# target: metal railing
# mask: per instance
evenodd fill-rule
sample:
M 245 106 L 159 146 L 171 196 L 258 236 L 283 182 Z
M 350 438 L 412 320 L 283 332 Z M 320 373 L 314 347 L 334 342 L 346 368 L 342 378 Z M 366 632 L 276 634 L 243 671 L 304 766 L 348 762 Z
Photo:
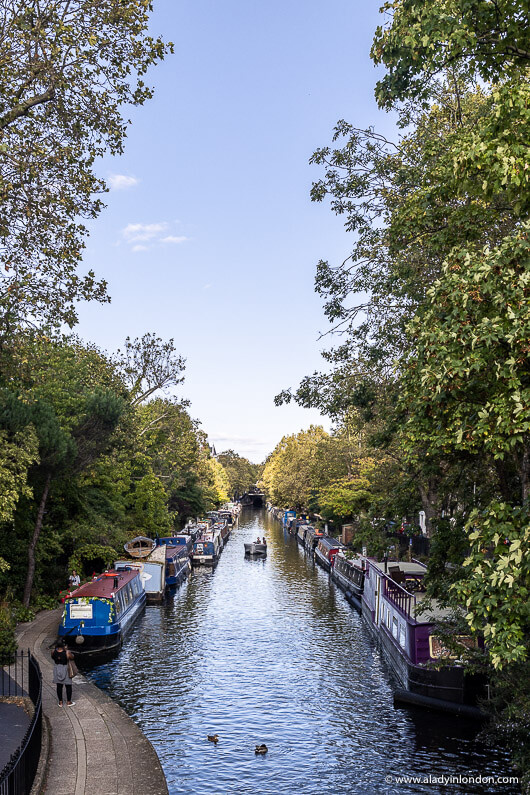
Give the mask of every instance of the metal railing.
M 0 772 L 0 795 L 29 795 L 37 769 L 41 750 L 42 732 L 42 676 L 38 662 L 28 649 L 27 651 L 19 650 L 7 664 L 3 666 L 0 658 L 0 696 L 14 699 L 15 705 L 17 698 L 23 699 L 29 698 L 33 706 L 33 713 L 24 737 L 5 766 Z
M 400 611 L 404 613 L 407 618 L 415 618 L 416 596 L 408 591 L 399 584 L 390 579 L 387 575 L 384 578 L 384 596 L 397 607 Z

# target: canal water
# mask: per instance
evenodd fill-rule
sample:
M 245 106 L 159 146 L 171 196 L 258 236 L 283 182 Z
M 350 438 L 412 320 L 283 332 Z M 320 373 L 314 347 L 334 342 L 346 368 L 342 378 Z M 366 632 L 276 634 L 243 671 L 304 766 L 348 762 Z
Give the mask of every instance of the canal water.
M 257 795 L 292 793 L 303 795 L 340 795 L 348 793 L 513 793 L 514 787 L 469 782 L 470 777 L 511 775 L 507 754 L 479 745 L 473 725 L 439 714 L 393 707 L 391 674 L 358 615 L 328 577 L 266 511 L 245 510 L 215 570 L 194 570 L 191 577 L 164 606 L 148 606 L 116 659 L 89 672 L 90 678 L 125 709 L 152 742 L 162 762 L 170 793 Z M 265 560 L 244 559 L 244 543 L 266 534 L 269 554 Z M 397 783 L 398 776 L 434 777 L 462 776 L 462 783 Z M 255 756 L 254 745 L 265 743 L 270 751 L 264 756 Z M 208 742 L 207 736 L 218 733 L 218 745 Z

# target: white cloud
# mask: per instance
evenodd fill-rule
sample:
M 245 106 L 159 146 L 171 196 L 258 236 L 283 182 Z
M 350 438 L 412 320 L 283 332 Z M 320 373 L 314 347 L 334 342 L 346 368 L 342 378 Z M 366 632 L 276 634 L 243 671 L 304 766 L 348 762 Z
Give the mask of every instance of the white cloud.
M 139 181 L 136 177 L 118 174 L 111 174 L 108 178 L 108 182 L 111 190 L 125 190 L 133 187 L 137 185 Z
M 134 252 L 138 252 L 145 251 L 149 250 L 149 247 L 144 245 L 138 244 L 137 244 L 132 247 L 131 251 Z
M 127 242 L 131 243 L 152 241 L 153 239 L 157 238 L 166 231 L 168 227 L 167 223 L 163 222 L 162 223 L 146 224 L 128 224 L 122 231 L 122 235 Z
M 170 235 L 165 237 L 160 240 L 161 243 L 176 244 L 178 244 L 186 241 L 190 239 L 185 236 L 176 236 Z
M 203 290 L 211 289 L 212 285 L 211 283 L 207 283 L 203 286 Z

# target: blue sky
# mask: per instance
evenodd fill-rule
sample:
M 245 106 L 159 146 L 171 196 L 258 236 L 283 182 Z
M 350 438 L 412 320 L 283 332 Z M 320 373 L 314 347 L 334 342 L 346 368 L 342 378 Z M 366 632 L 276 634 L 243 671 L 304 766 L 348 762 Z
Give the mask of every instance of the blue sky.
M 325 366 L 319 352 L 331 343 L 317 337 L 329 328 L 313 286 L 316 262 L 322 258 L 338 263 L 348 254 L 351 242 L 329 207 L 309 201 L 310 185 L 321 173 L 307 162 L 315 148 L 330 143 L 333 125 L 342 117 L 359 127 L 374 125 L 382 132 L 395 136 L 392 118 L 378 110 L 372 93 L 378 73 L 368 57 L 373 34 L 381 20 L 377 4 L 340 0 L 269 0 L 265 3 L 236 0 L 156 0 L 151 31 L 175 43 L 175 53 L 149 74 L 156 96 L 142 108 L 134 109 L 124 157 L 102 161 L 99 168 L 111 186 L 106 209 L 92 227 L 84 263 L 108 281 L 112 304 L 82 306 L 78 334 L 112 352 L 129 336 L 137 337 L 149 330 L 164 338 L 174 337 L 179 352 L 187 359 L 186 380 L 177 393 L 191 400 L 191 410 L 219 451 L 229 448 L 260 462 L 283 435 L 325 420 L 316 412 L 295 406 L 275 407 L 272 398 L 283 388 L 297 385 L 303 376 Z

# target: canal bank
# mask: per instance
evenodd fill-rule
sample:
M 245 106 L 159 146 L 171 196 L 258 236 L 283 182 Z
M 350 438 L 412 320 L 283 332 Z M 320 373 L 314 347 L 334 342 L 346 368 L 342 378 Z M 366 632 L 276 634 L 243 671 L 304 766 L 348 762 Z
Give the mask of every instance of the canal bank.
M 117 658 L 88 672 L 88 676 L 122 706 L 153 743 L 165 772 L 170 795 L 275 795 L 279 792 L 307 795 L 411 795 L 415 793 L 517 793 L 518 787 L 481 781 L 512 774 L 508 755 L 503 749 L 486 747 L 477 740 L 477 724 L 452 716 L 412 708 L 394 709 L 392 674 L 361 618 L 322 569 L 265 511 L 246 509 L 215 569 L 197 569 L 165 605 L 147 607 Z M 244 544 L 266 536 L 267 558 L 245 558 Z M 451 785 L 429 782 L 429 776 L 454 777 Z M 268 754 L 255 756 L 255 746 L 265 742 Z M 217 745 L 206 738 L 218 734 Z M 401 777 L 416 778 L 407 783 Z
M 61 613 L 61 609 L 39 613 L 35 620 L 18 628 L 17 639 L 20 648 L 29 648 L 38 660 L 43 675 L 43 711 L 48 729 L 48 747 L 44 744 L 45 763 L 39 772 L 40 782 L 35 794 L 62 795 L 167 795 L 168 791 L 164 774 L 157 755 L 150 742 L 130 717 L 108 696 L 81 675 L 74 680 L 73 695 L 75 706 L 71 708 L 57 706 L 56 687 L 52 683 L 53 665 L 50 655 Z

